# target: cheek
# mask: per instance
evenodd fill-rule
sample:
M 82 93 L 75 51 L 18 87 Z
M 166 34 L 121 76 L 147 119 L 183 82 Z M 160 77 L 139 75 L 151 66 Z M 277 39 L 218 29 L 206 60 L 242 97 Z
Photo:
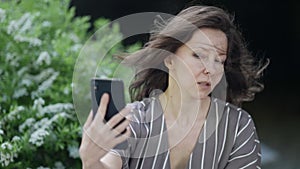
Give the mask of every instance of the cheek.
M 195 64 L 194 66 L 193 63 L 188 62 L 190 61 L 184 60 L 180 60 L 182 61 L 178 61 L 176 64 L 176 66 L 175 71 L 176 71 L 178 75 L 180 75 L 181 78 L 188 78 L 193 76 L 195 71 L 194 72 L 195 68 Z
M 211 77 L 212 83 L 212 88 L 215 88 L 216 86 L 221 80 L 224 73 L 224 72 L 216 74 L 215 75 Z
M 199 74 L 203 68 L 203 67 L 202 63 L 198 60 L 187 60 L 185 63 L 185 74 L 186 78 L 190 78 L 191 80 L 191 78 L 196 81 L 196 77 L 200 75 Z

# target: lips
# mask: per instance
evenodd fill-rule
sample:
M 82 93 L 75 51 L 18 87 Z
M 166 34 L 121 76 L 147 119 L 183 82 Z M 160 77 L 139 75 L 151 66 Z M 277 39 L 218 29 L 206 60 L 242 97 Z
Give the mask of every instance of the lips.
M 196 83 L 202 86 L 205 86 L 210 87 L 211 85 L 211 83 L 206 81 L 201 81 L 199 82 Z
M 198 86 L 200 90 L 205 90 L 206 91 L 211 89 L 211 83 L 207 81 L 199 81 L 201 82 L 197 82 Z

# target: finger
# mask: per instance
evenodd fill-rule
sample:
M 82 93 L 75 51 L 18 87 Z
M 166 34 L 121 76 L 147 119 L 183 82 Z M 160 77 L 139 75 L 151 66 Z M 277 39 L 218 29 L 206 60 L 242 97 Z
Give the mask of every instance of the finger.
M 126 107 L 125 108 L 121 110 L 118 114 L 114 115 L 107 123 L 108 127 L 109 125 L 111 129 L 112 128 L 118 124 L 122 119 L 130 113 L 131 109 L 132 108 Z
M 104 93 L 101 98 L 100 100 L 100 104 L 96 114 L 95 117 L 95 122 L 96 124 L 100 124 L 103 123 L 103 119 L 104 119 L 106 113 L 107 107 L 109 100 L 109 95 L 106 93 Z
M 93 114 L 92 110 L 91 110 L 85 123 L 83 127 L 86 128 L 88 128 L 92 122 L 92 121 L 93 117 L 92 119 L 93 115 Z
M 129 126 L 130 122 L 127 118 L 125 121 L 124 121 L 120 124 L 114 129 L 113 130 L 114 135 L 116 136 L 120 134 Z
M 131 135 L 131 130 L 129 126 L 126 128 L 126 130 L 124 134 L 120 134 L 119 136 L 114 139 L 114 140 L 116 143 L 117 144 L 118 144 L 124 141 L 130 137 Z

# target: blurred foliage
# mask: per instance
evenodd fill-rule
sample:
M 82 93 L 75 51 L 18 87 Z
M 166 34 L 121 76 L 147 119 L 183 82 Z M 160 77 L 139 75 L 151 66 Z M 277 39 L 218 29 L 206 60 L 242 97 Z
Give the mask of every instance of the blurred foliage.
M 86 41 L 92 35 L 87 31 L 90 26 L 89 17 L 75 17 L 75 9 L 69 6 L 69 0 L 43 0 L 39 1 L 31 0 L 14 0 L 10 1 L 1 1 L 0 6 L 0 115 L 0 168 L 81 168 L 81 163 L 79 157 L 78 150 L 81 138 L 81 127 L 77 119 L 72 102 L 72 79 L 74 66 L 81 49 Z M 141 46 L 138 43 L 130 47 L 125 47 L 119 42 L 114 48 L 110 49 L 109 58 L 115 53 L 119 51 L 132 51 L 137 49 Z M 111 38 L 118 38 L 122 41 L 120 30 L 115 24 L 114 33 L 103 35 L 102 40 L 108 40 Z M 95 30 L 110 22 L 102 18 L 94 23 Z M 112 62 L 102 66 L 111 72 L 115 67 Z M 106 48 L 105 43 L 95 46 L 96 48 Z

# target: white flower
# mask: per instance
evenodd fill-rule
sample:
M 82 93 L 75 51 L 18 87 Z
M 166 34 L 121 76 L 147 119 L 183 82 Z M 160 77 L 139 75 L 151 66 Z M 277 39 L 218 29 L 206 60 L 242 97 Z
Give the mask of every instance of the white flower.
M 19 66 L 19 62 L 20 60 L 18 56 L 17 58 L 15 53 L 7 53 L 6 56 L 5 61 L 11 65 L 11 66 L 18 67 Z
M 34 132 L 32 133 L 30 138 L 29 141 L 31 143 L 34 145 L 38 146 L 37 147 L 41 146 L 44 142 L 44 138 L 50 134 L 43 128 L 39 128 L 41 129 L 38 129 Z
M 10 34 L 14 33 L 15 32 L 21 32 L 21 33 L 25 31 L 30 29 L 31 28 L 33 16 L 29 13 L 25 13 L 19 20 L 12 20 L 9 24 L 7 28 L 7 33 Z
M 41 52 L 36 62 L 37 65 L 42 65 L 44 62 L 47 66 L 48 65 L 51 63 L 51 58 L 48 52 L 46 51 L 42 51 L 44 52 Z
M 29 79 L 22 79 L 21 84 L 22 85 L 23 85 L 27 87 L 31 86 L 33 84 L 31 80 Z
M 33 118 L 30 118 L 26 119 L 26 121 L 22 124 L 19 126 L 19 132 L 24 132 L 24 130 L 26 127 L 30 127 L 34 125 L 33 124 L 36 120 Z
M 68 113 L 63 112 L 61 113 L 56 114 L 50 119 L 51 123 L 55 121 L 60 117 L 63 117 L 70 118 L 70 115 L 66 114 Z
M 4 133 L 4 132 L 1 128 L 0 130 L 0 135 L 3 135 Z
M 54 166 L 55 165 L 54 169 L 65 169 L 65 168 L 62 162 L 59 161 L 55 162 Z
M 34 129 L 48 129 L 50 126 L 52 122 L 52 121 L 47 118 L 44 118 L 34 124 Z
M 47 167 L 40 166 L 36 169 L 49 169 L 51 168 Z
M 1 148 L 5 150 L 5 149 L 10 150 L 12 149 L 12 145 L 8 142 L 5 142 L 1 144 Z
M 68 146 L 69 156 L 75 159 L 78 158 L 79 158 L 79 152 L 78 147 L 74 146 Z
M 7 165 L 11 162 L 13 162 L 13 157 L 15 156 L 13 156 L 8 153 L 6 153 L 0 152 L 0 163 L 2 167 L 4 167 L 9 166 Z
M 8 98 L 9 97 L 5 94 L 3 94 L 2 97 L 2 102 L 6 102 Z
M 52 51 L 51 55 L 54 57 L 58 57 L 59 55 L 56 51 Z
M 48 77 L 55 73 L 55 70 L 52 68 L 48 68 L 43 70 L 40 72 L 40 73 L 34 76 L 30 76 L 29 78 L 31 79 L 36 83 L 40 83 L 45 79 L 50 78 Z
M 5 60 L 7 61 L 5 62 L 9 62 L 12 61 L 15 57 L 12 53 L 6 53 L 6 55 L 4 56 L 6 56 Z
M 49 27 L 53 24 L 49 21 L 43 21 L 42 24 L 43 27 Z
M 42 42 L 40 39 L 36 38 L 29 38 L 28 41 L 29 42 L 31 46 L 41 46 Z
M 6 16 L 6 11 L 4 9 L 0 8 L 0 22 L 3 22 L 5 20 Z
M 17 71 L 17 75 L 21 77 L 23 77 L 25 73 L 26 73 L 30 70 L 29 69 L 28 67 L 23 67 Z M 22 82 L 21 83 L 22 85 Z
M 26 32 L 26 31 L 31 29 L 32 27 L 32 23 L 33 17 L 30 16 L 30 13 L 26 19 L 25 17 L 26 21 L 25 19 L 21 27 L 18 31 L 20 33 Z
M 34 38 L 22 36 L 18 34 L 14 36 L 14 40 L 18 42 L 27 42 L 32 46 L 41 46 L 42 42 L 40 39 L 36 38 Z
M 27 89 L 25 88 L 20 88 L 15 90 L 14 91 L 13 98 L 16 99 L 21 97 L 29 95 L 28 94 Z
M 19 112 L 25 110 L 25 107 L 23 106 L 19 106 L 15 109 Z
M 54 75 L 53 75 L 46 80 L 38 87 L 37 91 L 33 91 L 31 94 L 31 98 L 35 98 L 40 96 L 41 92 L 42 93 L 49 88 L 50 88 L 53 83 L 54 79 L 55 80 L 59 73 L 55 72 Z
M 14 136 L 12 139 L 12 141 L 18 141 L 22 139 L 18 136 Z
M 82 45 L 80 44 L 76 44 L 72 46 L 70 50 L 74 52 L 78 52 L 82 47 Z
M 59 112 L 61 112 L 72 109 L 73 107 L 74 106 L 70 103 L 59 103 L 55 104 L 46 106 L 42 109 L 43 110 L 39 112 L 39 115 L 44 116 L 46 114 L 51 114 Z
M 107 75 L 102 74 L 98 76 L 100 77 L 98 78 L 108 78 Z
M 39 99 L 35 99 L 34 102 L 33 109 L 40 111 L 42 110 L 42 106 L 45 104 L 45 100 L 44 102 L 43 98 L 37 98 Z
M 65 95 L 69 95 L 70 91 L 68 87 L 65 87 L 63 92 Z
M 7 28 L 7 33 L 10 34 L 16 31 L 18 28 L 17 22 L 14 20 L 10 21 L 10 22 Z
M 57 77 L 59 74 L 58 72 L 54 72 L 51 76 L 39 85 L 38 90 L 34 93 L 33 91 L 33 94 L 37 95 L 38 97 L 38 95 L 46 90 L 51 87 L 54 81 Z
M 69 38 L 74 42 L 76 43 L 79 42 L 79 39 L 77 35 L 73 33 L 71 33 L 70 35 L 69 33 Z
M 18 119 L 22 116 L 20 116 L 20 112 L 25 110 L 25 107 L 23 106 L 19 106 L 17 107 L 8 114 L 6 118 L 11 121 L 17 119 Z

